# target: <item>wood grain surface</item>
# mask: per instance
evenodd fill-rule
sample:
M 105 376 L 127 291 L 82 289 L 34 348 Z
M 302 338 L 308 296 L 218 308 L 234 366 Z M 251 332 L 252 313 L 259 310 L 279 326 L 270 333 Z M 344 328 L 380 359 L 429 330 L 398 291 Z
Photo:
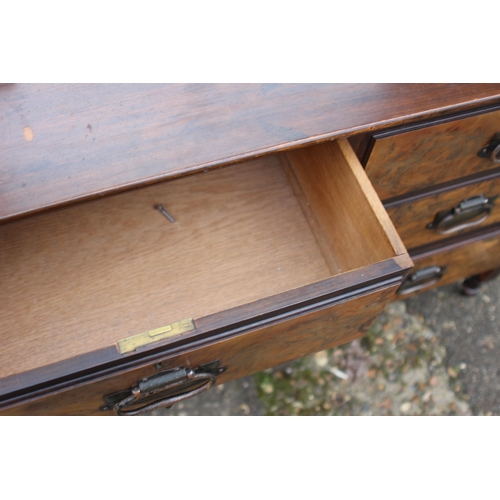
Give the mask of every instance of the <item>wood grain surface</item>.
M 420 291 L 424 291 L 451 283 L 467 277 L 500 267 L 500 239 L 499 232 L 497 229 L 495 236 L 469 242 L 465 240 L 457 244 L 450 245 L 449 247 L 445 246 L 440 250 L 427 252 L 419 254 L 412 254 L 412 258 L 414 262 L 415 266 L 409 276 L 415 272 L 430 266 L 435 266 L 446 267 L 442 278 L 434 285 Z M 403 296 L 395 295 L 394 299 L 406 298 L 415 294 L 414 292 Z
M 445 239 L 451 235 L 448 234 L 440 234 L 435 230 L 426 228 L 427 224 L 432 222 L 439 212 L 452 209 L 465 199 L 480 195 L 488 197 L 493 197 L 500 194 L 500 176 L 495 179 L 474 183 L 458 188 L 423 197 L 411 202 L 398 205 L 387 208 L 388 213 L 404 243 L 408 249 Z M 482 226 L 500 222 L 500 198 L 495 202 L 495 206 L 488 217 L 481 225 Z M 464 234 L 473 229 L 473 227 L 462 230 L 453 234 Z
M 306 314 L 287 321 L 263 328 L 175 356 L 165 359 L 161 370 L 168 370 L 179 366 L 194 367 L 219 359 L 221 365 L 227 367 L 227 371 L 219 377 L 217 383 L 222 383 L 284 363 L 300 357 L 348 342 L 366 334 L 372 323 L 394 293 L 396 287 L 392 286 L 342 303 Z M 140 379 L 157 373 L 151 364 L 124 373 L 66 390 L 25 403 L 1 410 L 0 415 L 113 415 L 113 411 L 101 412 L 97 409 L 103 404 L 103 396 L 119 391 L 128 389 Z
M 327 278 L 331 275 L 296 199 L 276 157 L 268 157 L 240 166 L 188 177 L 25 219 L 0 226 L 0 301 L 2 305 L 2 348 L 0 352 L 0 377 L 7 376 L 109 346 L 121 339 L 188 318 L 199 318 Z M 177 221 L 173 224 L 153 207 L 161 202 Z
M 500 110 L 398 134 L 376 140 L 366 166 L 366 171 L 382 201 L 424 188 L 431 188 L 445 182 L 498 167 L 495 163 L 488 158 L 477 157 L 477 153 L 485 146 L 500 129 Z
M 75 201 L 86 199 L 169 178 L 331 138 L 336 138 L 482 105 L 500 102 L 500 84 L 151 84 L 10 84 L 0 86 L 0 221 Z
M 296 181 L 292 183 L 326 259 L 332 269 L 340 268 L 341 270 L 354 269 L 368 265 L 374 261 L 383 260 L 393 256 L 406 253 L 405 249 L 359 162 L 347 140 L 329 142 L 306 148 L 296 149 L 283 155 L 287 162 Z
M 327 307 L 372 291 L 398 284 L 406 273 L 413 265 L 408 255 L 405 254 L 298 288 L 208 316 L 196 320 L 196 331 L 154 343 L 145 348 L 124 356 L 119 354 L 115 345 L 28 371 L 0 379 L 0 407 L 7 401 L 23 401 L 30 395 L 35 397 L 62 390 L 84 380 L 89 381 L 125 370 L 133 369 L 146 363 L 154 364 L 166 356 L 179 354 L 187 350 L 203 346 L 210 342 L 221 341 L 273 322 L 283 321 L 300 314 L 304 314 L 320 307 Z

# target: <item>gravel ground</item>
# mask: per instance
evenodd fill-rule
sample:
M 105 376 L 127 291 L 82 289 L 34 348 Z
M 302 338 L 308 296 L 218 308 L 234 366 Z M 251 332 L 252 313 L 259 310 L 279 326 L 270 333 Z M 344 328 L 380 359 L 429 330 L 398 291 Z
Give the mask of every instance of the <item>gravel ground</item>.
M 493 281 L 484 285 L 482 294 L 475 297 L 466 298 L 458 294 L 458 284 L 445 287 L 408 299 L 406 305 L 409 312 L 415 315 L 418 320 L 425 323 L 436 332 L 439 341 L 446 349 L 446 366 L 462 366 L 458 376 L 464 391 L 470 397 L 469 404 L 474 415 L 500 415 L 500 278 Z
M 467 415 L 472 413 L 458 377 L 461 367 L 445 367 L 446 349 L 439 341 L 436 333 L 408 312 L 404 302 L 396 302 L 389 305 L 365 338 L 335 349 L 324 351 L 282 367 L 255 375 L 260 398 L 268 415 Z
M 251 377 L 220 386 L 169 410 L 155 412 L 154 415 L 500 415 L 500 330 L 498 316 L 500 312 L 500 278 L 483 286 L 483 293 L 475 297 L 465 297 L 459 294 L 459 285 L 455 284 L 427 292 L 405 300 L 391 303 L 381 315 L 365 338 L 256 374 Z
M 259 401 L 256 387 L 251 376 L 214 387 L 198 396 L 177 404 L 168 410 L 157 410 L 148 414 L 151 416 L 231 416 L 264 415 L 264 407 Z

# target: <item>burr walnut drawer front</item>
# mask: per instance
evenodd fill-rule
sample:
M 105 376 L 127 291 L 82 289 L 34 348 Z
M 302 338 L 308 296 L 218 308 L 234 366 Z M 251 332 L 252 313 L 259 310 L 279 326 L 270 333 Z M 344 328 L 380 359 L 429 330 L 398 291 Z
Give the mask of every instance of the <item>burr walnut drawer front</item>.
M 446 120 L 425 126 L 413 126 L 396 130 L 377 133 L 373 135 L 373 146 L 366 164 L 366 171 L 377 193 L 383 201 L 415 191 L 425 189 L 457 179 L 500 167 L 500 109 L 486 113 L 459 119 Z
M 106 414 L 135 412 L 165 406 L 199 393 L 216 383 L 249 374 L 348 341 L 364 333 L 398 287 L 411 264 L 408 254 L 347 141 L 331 142 L 175 180 L 16 221 L 0 226 L 1 302 L 4 308 L 0 361 L 0 410 L 7 414 Z
M 398 291 L 396 298 L 402 298 L 417 292 L 454 282 L 461 279 L 495 269 L 500 267 L 500 224 L 495 224 L 488 233 L 480 233 L 467 239 L 461 239 L 449 240 L 445 246 L 423 249 L 411 253 L 415 266 L 403 283 Z
M 499 197 L 500 193 L 500 173 L 475 182 L 469 182 L 456 186 L 422 195 L 395 203 L 386 205 L 387 211 L 406 247 L 410 249 L 474 230 L 479 227 L 491 225 L 500 221 Z

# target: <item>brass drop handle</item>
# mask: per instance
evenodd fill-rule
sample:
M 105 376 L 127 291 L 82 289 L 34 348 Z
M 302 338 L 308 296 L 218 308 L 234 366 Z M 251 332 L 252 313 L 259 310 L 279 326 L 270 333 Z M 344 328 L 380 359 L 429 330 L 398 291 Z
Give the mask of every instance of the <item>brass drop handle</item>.
M 219 374 L 225 372 L 225 367 L 220 367 L 219 362 L 215 361 L 206 365 L 201 366 L 196 369 L 181 367 L 154 375 L 148 378 L 142 379 L 135 385 L 128 390 L 108 395 L 104 397 L 105 404 L 100 407 L 101 412 L 112 410 L 118 415 L 123 416 L 140 415 L 161 408 L 170 408 L 175 404 L 200 394 L 214 385 Z
M 479 195 L 463 200 L 457 205 L 451 209 L 439 212 L 431 223 L 427 224 L 426 228 L 434 230 L 439 234 L 449 234 L 457 232 L 467 228 L 482 224 L 490 215 L 495 205 L 498 195 L 488 198 L 483 195 Z
M 483 148 L 478 152 L 478 156 L 484 158 L 488 158 L 494 163 L 500 164 L 500 132 L 497 132 L 493 137 L 488 145 Z
M 445 272 L 446 268 L 445 266 L 440 266 L 434 265 L 419 270 L 408 276 L 403 282 L 397 292 L 398 295 L 405 295 L 428 288 L 439 282 Z

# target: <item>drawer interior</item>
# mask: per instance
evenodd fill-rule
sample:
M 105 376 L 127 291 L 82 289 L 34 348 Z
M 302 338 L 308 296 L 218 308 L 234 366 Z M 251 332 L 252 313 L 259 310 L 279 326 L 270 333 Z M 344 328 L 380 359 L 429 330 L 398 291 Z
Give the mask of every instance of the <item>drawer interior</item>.
M 369 182 L 346 141 L 329 143 L 289 153 L 283 157 L 272 156 L 131 191 L 5 224 L 0 227 L 0 298 L 2 305 L 2 349 L 0 355 L 0 378 L 109 346 L 124 338 L 187 318 L 200 318 L 335 276 L 405 252 Z M 171 222 L 154 207 L 161 203 L 176 221 Z

